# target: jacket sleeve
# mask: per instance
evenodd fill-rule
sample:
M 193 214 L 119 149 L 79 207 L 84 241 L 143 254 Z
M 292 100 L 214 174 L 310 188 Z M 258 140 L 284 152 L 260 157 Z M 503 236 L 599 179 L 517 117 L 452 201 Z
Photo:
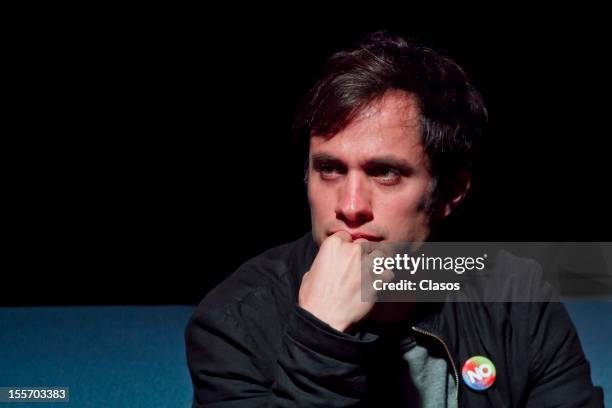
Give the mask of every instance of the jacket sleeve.
M 590 375 L 590 366 L 584 354 L 574 326 L 563 304 L 558 302 L 548 303 L 531 303 L 532 309 L 530 327 L 530 351 L 531 371 L 530 380 L 533 385 L 529 397 L 527 407 L 603 407 L 603 394 L 601 388 L 593 386 Z
M 366 393 L 366 381 L 361 362 L 364 348 L 374 339 L 360 340 L 355 337 L 335 330 L 296 305 L 289 316 L 279 341 L 275 345 L 266 337 L 245 329 L 246 323 L 231 313 L 195 312 L 186 330 L 187 359 L 194 388 L 193 407 L 302 407 L 349 407 L 361 405 Z

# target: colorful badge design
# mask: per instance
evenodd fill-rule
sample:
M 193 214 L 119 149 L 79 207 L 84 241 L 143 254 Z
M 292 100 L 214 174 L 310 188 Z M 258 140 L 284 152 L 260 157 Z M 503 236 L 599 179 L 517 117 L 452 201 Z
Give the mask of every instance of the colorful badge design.
M 496 377 L 496 370 L 494 364 L 488 358 L 481 356 L 473 356 L 466 361 L 462 369 L 462 376 L 464 381 L 467 386 L 474 390 L 479 391 L 487 389 L 491 387 L 495 381 Z

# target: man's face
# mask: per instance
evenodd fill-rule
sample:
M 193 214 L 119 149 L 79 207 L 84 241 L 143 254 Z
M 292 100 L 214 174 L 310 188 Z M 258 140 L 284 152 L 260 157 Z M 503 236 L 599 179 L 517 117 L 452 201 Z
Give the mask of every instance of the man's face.
M 351 234 L 354 241 L 424 241 L 429 234 L 429 215 L 427 207 L 431 197 L 433 182 L 428 160 L 421 142 L 420 113 L 415 99 L 402 92 L 388 92 L 381 99 L 374 101 L 367 107 L 344 129 L 331 137 L 311 136 L 310 143 L 308 177 L 308 192 L 314 240 L 320 245 L 329 235 L 343 229 Z

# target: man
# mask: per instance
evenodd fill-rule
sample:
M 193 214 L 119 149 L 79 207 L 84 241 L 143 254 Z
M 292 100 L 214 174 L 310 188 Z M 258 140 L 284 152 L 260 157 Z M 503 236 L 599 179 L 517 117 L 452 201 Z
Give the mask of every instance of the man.
M 271 250 L 248 262 L 204 298 L 187 327 L 186 340 L 189 366 L 194 386 L 194 406 L 244 407 L 249 406 L 479 406 L 579 406 L 600 403 L 601 396 L 591 383 L 589 369 L 574 329 L 563 307 L 557 303 L 444 303 L 440 304 L 378 303 L 371 292 L 362 299 L 361 268 L 369 243 L 422 242 L 430 239 L 437 226 L 461 202 L 469 188 L 472 156 L 487 116 L 482 99 L 459 66 L 439 53 L 386 33 L 374 33 L 353 49 L 332 55 L 321 78 L 308 95 L 296 122 L 296 132 L 309 138 L 307 187 L 312 219 L 312 232 L 295 242 Z M 459 378 L 459 371 L 475 356 L 488 356 L 498 372 L 494 385 L 485 390 L 474 390 Z M 520 269 L 533 267 L 517 258 L 512 260 Z M 470 375 L 489 376 L 490 368 Z

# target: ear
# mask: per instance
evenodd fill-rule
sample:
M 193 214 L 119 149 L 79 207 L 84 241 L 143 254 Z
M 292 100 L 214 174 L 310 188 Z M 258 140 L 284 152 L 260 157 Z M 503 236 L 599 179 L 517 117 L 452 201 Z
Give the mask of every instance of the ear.
M 471 176 L 469 172 L 465 170 L 461 170 L 455 174 L 451 180 L 447 180 L 441 187 L 442 189 L 440 193 L 440 205 L 438 208 L 438 214 L 440 218 L 444 218 L 451 214 L 454 209 L 462 202 L 471 186 Z

